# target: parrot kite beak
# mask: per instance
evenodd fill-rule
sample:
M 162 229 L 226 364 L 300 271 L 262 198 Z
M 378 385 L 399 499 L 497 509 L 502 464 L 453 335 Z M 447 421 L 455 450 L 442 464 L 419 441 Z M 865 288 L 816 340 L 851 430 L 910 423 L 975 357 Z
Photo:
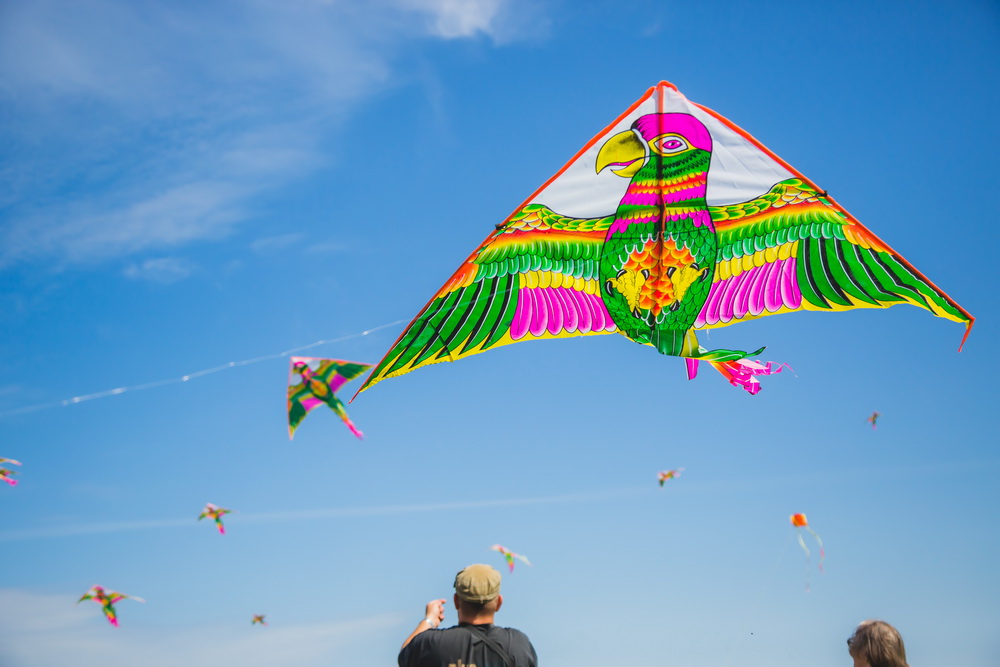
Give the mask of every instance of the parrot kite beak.
M 630 178 L 635 175 L 644 164 L 646 156 L 645 146 L 633 130 L 628 130 L 619 133 L 607 140 L 598 153 L 595 167 L 597 173 L 610 166 L 613 173 L 624 178 Z

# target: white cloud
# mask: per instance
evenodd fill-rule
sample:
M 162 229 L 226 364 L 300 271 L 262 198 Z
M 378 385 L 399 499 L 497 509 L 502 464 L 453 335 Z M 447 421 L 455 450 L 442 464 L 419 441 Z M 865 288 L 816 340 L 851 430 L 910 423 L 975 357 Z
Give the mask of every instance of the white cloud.
M 305 252 L 314 254 L 337 253 L 342 252 L 348 248 L 349 246 L 343 243 L 331 241 L 325 242 L 316 242 L 312 243 L 304 249 Z
M 446 39 L 468 37 L 474 36 L 478 33 L 493 35 L 493 24 L 502 0 L 401 0 L 401 5 L 423 12 L 430 16 L 433 33 Z
M 130 264 L 123 272 L 126 277 L 139 280 L 146 280 L 162 284 L 171 284 L 189 277 L 195 270 L 194 265 L 183 259 L 172 257 L 164 257 L 155 259 L 150 259 L 138 264 Z
M 308 667 L 333 664 L 338 654 L 400 624 L 401 615 L 389 613 L 347 621 L 336 620 L 284 627 L 272 623 L 266 627 L 250 627 L 248 619 L 240 625 L 202 627 L 180 627 L 136 628 L 122 612 L 122 626 L 117 629 L 109 627 L 95 604 L 74 604 L 81 593 L 43 594 L 17 589 L 0 589 L 0 652 L 5 667 L 49 667 L 53 665 L 100 665 L 104 667 L 190 667 L 216 665 L 239 665 L 243 667 L 262 667 L 278 664 Z
M 264 253 L 285 250 L 302 242 L 305 236 L 300 233 L 289 233 L 257 239 L 250 244 L 251 249 L 255 251 Z
M 0 268 L 43 259 L 55 266 L 99 261 L 223 238 L 264 208 L 259 199 L 335 158 L 327 153 L 329 140 L 354 105 L 394 83 L 393 69 L 399 54 L 427 38 L 454 39 L 484 34 L 499 42 L 513 33 L 508 0 L 383 0 L 369 3 L 257 0 L 219 4 L 133 3 L 124 0 L 40 1 L 0 5 L 0 102 L 5 108 L 5 122 L 0 131 L 6 154 L 0 169 L 0 196 L 5 218 L 0 219 Z
M 617 489 L 599 490 L 587 493 L 556 496 L 500 499 L 495 500 L 361 507 L 331 508 L 255 513 L 241 513 L 238 521 L 249 523 L 279 523 L 357 517 L 452 511 L 484 508 L 592 501 L 649 492 L 648 486 Z M 181 527 L 200 530 L 191 519 L 147 519 L 141 520 L 40 527 L 0 531 L 0 542 L 62 537 L 80 535 Z

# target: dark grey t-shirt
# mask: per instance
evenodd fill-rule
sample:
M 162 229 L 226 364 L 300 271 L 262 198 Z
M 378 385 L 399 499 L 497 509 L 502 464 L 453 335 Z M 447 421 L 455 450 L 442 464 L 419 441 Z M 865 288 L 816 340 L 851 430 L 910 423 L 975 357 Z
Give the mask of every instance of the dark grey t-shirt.
M 505 667 L 503 659 L 480 638 L 484 635 L 500 645 L 511 658 L 511 667 L 537 667 L 537 657 L 534 649 L 526 635 L 518 630 L 496 626 L 491 624 L 479 625 L 461 624 L 444 630 L 428 630 L 416 636 L 400 653 L 398 659 L 398 667 Z

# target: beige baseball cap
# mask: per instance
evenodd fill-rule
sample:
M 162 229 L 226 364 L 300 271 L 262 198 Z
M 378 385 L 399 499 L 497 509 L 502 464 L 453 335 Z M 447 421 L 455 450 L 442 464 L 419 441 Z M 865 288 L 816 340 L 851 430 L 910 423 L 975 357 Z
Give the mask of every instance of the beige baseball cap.
M 492 600 L 499 595 L 501 583 L 501 574 L 491 566 L 483 564 L 472 564 L 457 573 L 454 584 L 456 593 L 460 599 L 467 601 L 481 604 Z

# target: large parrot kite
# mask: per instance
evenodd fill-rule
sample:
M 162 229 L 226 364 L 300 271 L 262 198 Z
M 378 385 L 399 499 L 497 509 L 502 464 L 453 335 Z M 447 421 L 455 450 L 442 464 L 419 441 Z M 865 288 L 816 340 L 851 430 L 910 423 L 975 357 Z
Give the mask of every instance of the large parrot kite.
M 761 388 L 756 376 L 777 373 L 783 366 L 751 360 L 763 350 L 705 349 L 695 332 L 780 313 L 876 308 L 908 303 L 966 325 L 966 338 L 975 319 L 823 191 L 737 125 L 708 108 L 688 101 L 672 84 L 660 82 L 592 140 L 486 238 L 407 327 L 358 391 L 428 364 L 451 361 L 511 343 L 548 338 L 615 333 L 687 361 L 688 377 L 695 377 L 700 361 L 708 362 L 734 384 L 754 394 Z

